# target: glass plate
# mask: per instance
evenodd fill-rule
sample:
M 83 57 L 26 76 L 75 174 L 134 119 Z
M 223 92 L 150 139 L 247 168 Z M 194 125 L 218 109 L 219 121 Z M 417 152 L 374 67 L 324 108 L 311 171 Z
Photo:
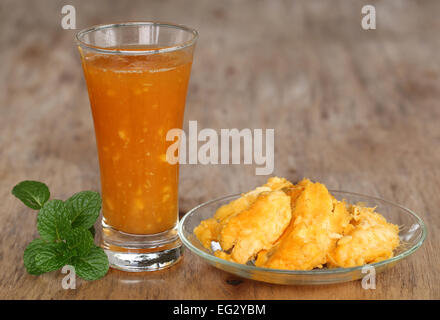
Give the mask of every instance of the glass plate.
M 203 220 L 210 218 L 219 207 L 241 196 L 240 193 L 208 201 L 190 210 L 181 220 L 178 227 L 179 236 L 186 247 L 210 264 L 219 269 L 241 277 L 276 284 L 299 285 L 326 284 L 345 282 L 359 279 L 366 275 L 362 270 L 363 266 L 359 266 L 350 268 L 316 269 L 309 271 L 282 270 L 257 267 L 249 264 L 245 265 L 232 262 L 215 257 L 212 251 L 204 248 L 192 231 Z M 427 232 L 423 220 L 412 211 L 400 205 L 382 199 L 349 192 L 329 190 L 338 200 L 345 200 L 349 203 L 355 204 L 360 202 L 369 207 L 376 207 L 377 212 L 382 214 L 388 221 L 399 226 L 400 231 L 399 235 L 401 244 L 395 251 L 394 257 L 383 261 L 371 264 L 377 273 L 384 271 L 392 267 L 399 261 L 415 252 L 425 240 Z

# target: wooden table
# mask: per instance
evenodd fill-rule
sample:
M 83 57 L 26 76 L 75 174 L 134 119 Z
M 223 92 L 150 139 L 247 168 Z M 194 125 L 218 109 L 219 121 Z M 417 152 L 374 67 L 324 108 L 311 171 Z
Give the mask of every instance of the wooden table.
M 0 70 L 0 199 L 2 206 L 0 217 L 0 298 L 13 299 L 203 299 L 403 299 L 440 298 L 440 229 L 440 72 L 439 1 L 369 1 L 377 9 L 377 29 L 366 31 L 361 28 L 361 8 L 366 1 L 156 1 L 68 1 L 76 7 L 78 29 L 94 24 L 126 20 L 162 20 L 190 25 L 200 31 L 187 102 L 185 121 L 197 120 L 200 128 L 275 128 L 275 174 L 296 181 L 305 176 L 323 182 L 330 188 L 348 190 L 381 197 L 403 204 L 421 215 L 429 227 L 427 241 L 418 252 L 392 269 L 378 276 L 376 290 L 363 290 L 359 281 L 327 286 L 282 286 L 237 279 L 206 264 L 187 250 L 182 263 L 166 271 L 144 274 L 131 274 L 112 270 L 103 279 L 93 282 L 78 280 L 76 290 L 65 290 L 61 288 L 62 273 L 54 272 L 37 277 L 26 274 L 22 261 L 23 249 L 37 234 L 35 213 L 25 207 L 9 193 L 13 185 L 24 179 L 43 180 L 50 186 L 54 197 L 63 199 L 75 192 L 86 189 L 99 190 L 99 169 L 87 92 L 73 38 L 75 31 L 61 29 L 61 5 L 59 1 L 2 1 L 0 5 L 0 55 L 2 63 Z M 181 169 L 180 202 L 181 213 L 208 199 L 247 190 L 265 181 L 266 177 L 256 176 L 252 165 L 184 165 Z

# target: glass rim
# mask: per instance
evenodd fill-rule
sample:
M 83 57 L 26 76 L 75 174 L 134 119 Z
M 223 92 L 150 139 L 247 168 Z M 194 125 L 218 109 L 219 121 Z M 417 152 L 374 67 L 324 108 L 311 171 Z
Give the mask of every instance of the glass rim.
M 197 210 L 214 202 L 229 199 L 236 198 L 242 195 L 242 193 L 225 196 L 204 202 L 193 208 L 185 214 L 183 218 L 179 221 L 178 228 L 178 234 L 184 245 L 196 254 L 212 262 L 234 268 L 245 270 L 251 272 L 256 272 L 260 271 L 278 274 L 302 275 L 335 274 L 350 272 L 362 269 L 365 265 L 345 268 L 340 267 L 328 269 L 300 270 L 292 270 L 269 268 L 253 266 L 254 265 L 241 264 L 223 259 L 219 258 L 196 247 L 185 237 L 183 230 L 183 226 L 187 217 Z M 367 198 L 385 203 L 396 207 L 407 212 L 415 218 L 421 227 L 422 233 L 418 242 L 411 247 L 397 255 L 384 260 L 366 265 L 371 266 L 377 268 L 400 260 L 412 254 L 419 249 L 424 242 L 427 236 L 427 229 L 423 219 L 411 210 L 403 206 L 388 200 L 377 197 L 346 191 L 330 189 L 330 193 L 336 193 Z
M 179 24 L 157 21 L 133 21 L 131 22 L 125 22 L 106 24 L 100 24 L 85 28 L 76 33 L 75 40 L 78 46 L 89 49 L 98 53 L 111 54 L 138 55 L 146 55 L 163 53 L 177 51 L 194 45 L 198 38 L 198 33 L 195 29 Z M 135 49 L 111 49 L 104 47 L 90 44 L 81 39 L 81 37 L 89 33 L 111 28 L 127 27 L 134 26 L 141 26 L 143 25 L 151 25 L 167 27 L 185 31 L 192 34 L 192 38 L 186 41 L 171 46 L 167 46 L 156 49 L 143 50 Z

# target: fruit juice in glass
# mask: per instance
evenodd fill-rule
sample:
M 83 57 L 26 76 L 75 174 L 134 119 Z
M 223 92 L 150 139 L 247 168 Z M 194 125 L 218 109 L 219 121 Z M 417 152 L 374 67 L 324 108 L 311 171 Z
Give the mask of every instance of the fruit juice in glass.
M 113 267 L 128 271 L 157 270 L 171 265 L 178 261 L 181 255 L 181 244 L 176 232 L 178 217 L 178 164 L 167 163 L 166 150 L 172 142 L 166 140 L 167 131 L 182 127 L 186 96 L 197 33 L 189 28 L 159 23 L 130 23 L 126 24 L 97 26 L 80 32 L 77 37 L 92 110 L 100 165 L 103 206 L 103 246 Z

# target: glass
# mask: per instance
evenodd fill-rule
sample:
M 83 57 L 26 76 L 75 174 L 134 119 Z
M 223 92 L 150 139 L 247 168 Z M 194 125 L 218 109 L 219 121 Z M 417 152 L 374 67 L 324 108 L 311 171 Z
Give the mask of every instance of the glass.
M 178 189 L 179 169 L 178 164 L 170 164 L 166 158 L 167 149 L 172 141 L 167 142 L 166 137 L 169 130 L 182 127 L 186 96 L 197 35 L 195 30 L 183 26 L 154 22 L 131 22 L 126 23 L 94 26 L 79 32 L 76 37 L 86 81 L 94 123 L 99 160 L 103 203 L 103 236 L 102 243 L 112 267 L 127 271 L 140 271 L 157 270 L 171 266 L 181 258 L 182 246 L 177 234 L 178 210 Z
M 257 267 L 250 263 L 245 265 L 221 259 L 213 255 L 212 251 L 205 248 L 193 233 L 194 228 L 199 225 L 201 221 L 212 217 L 216 210 L 221 206 L 241 196 L 241 193 L 209 201 L 198 206 L 189 211 L 180 221 L 178 231 L 184 245 L 208 263 L 219 269 L 241 277 L 270 283 L 292 285 L 330 284 L 360 279 L 366 275 L 362 270 L 363 266 L 348 268 L 317 269 L 309 271 L 282 270 Z M 415 252 L 422 244 L 426 237 L 427 231 L 423 220 L 410 210 L 404 207 L 382 199 L 349 192 L 329 190 L 339 200 L 345 199 L 349 203 L 361 203 L 369 207 L 377 207 L 377 212 L 382 214 L 388 221 L 399 226 L 399 235 L 401 244 L 395 251 L 395 256 L 383 261 L 371 264 L 377 273 L 384 271 L 392 267 L 399 261 Z

